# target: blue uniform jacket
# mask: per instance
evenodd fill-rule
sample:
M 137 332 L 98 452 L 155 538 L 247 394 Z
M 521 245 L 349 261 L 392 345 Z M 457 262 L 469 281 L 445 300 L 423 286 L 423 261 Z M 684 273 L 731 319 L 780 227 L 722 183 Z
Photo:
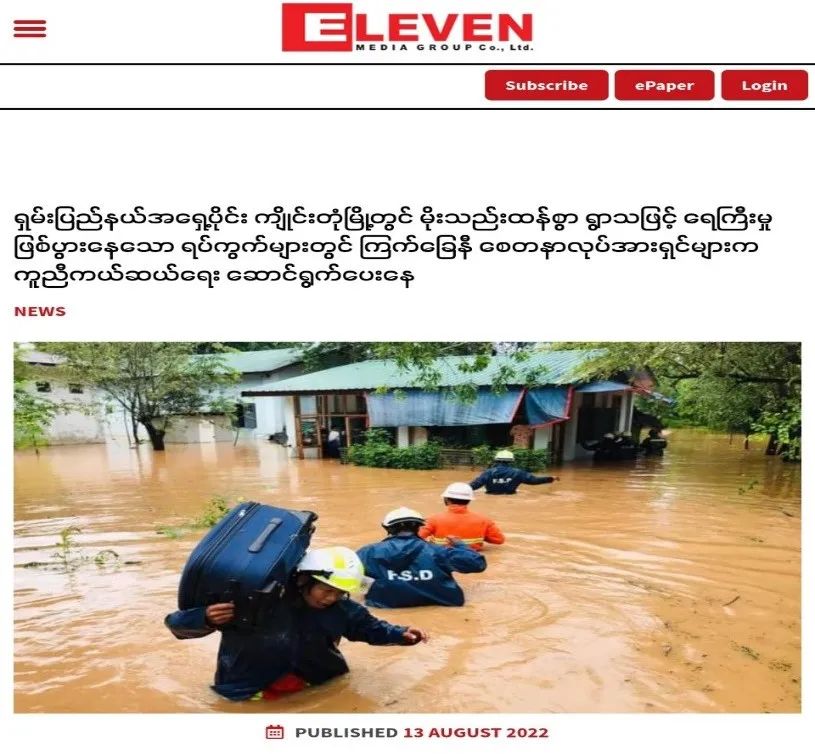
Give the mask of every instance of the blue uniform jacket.
M 363 641 L 373 645 L 406 644 L 402 636 L 406 629 L 377 619 L 361 605 L 346 599 L 324 609 L 310 609 L 298 598 L 284 598 L 267 617 L 263 626 L 252 632 L 227 626 L 222 630 L 213 689 L 223 696 L 233 700 L 248 699 L 287 673 L 294 673 L 311 684 L 317 684 L 348 672 L 348 666 L 337 646 L 341 636 L 353 641 Z M 205 607 L 173 612 L 165 618 L 165 624 L 178 639 L 200 638 L 216 630 L 205 623 Z
M 554 477 L 548 476 L 536 476 L 531 473 L 508 464 L 498 463 L 483 472 L 469 484 L 474 491 L 485 485 L 487 494 L 515 494 L 518 486 L 522 483 L 536 485 L 554 482 Z
M 358 554 L 364 566 L 366 574 L 375 580 L 366 597 L 366 604 L 375 607 L 407 607 L 427 605 L 460 606 L 464 604 L 464 593 L 452 576 L 453 572 L 467 573 L 484 571 L 487 565 L 484 557 L 463 543 L 450 547 L 431 544 L 412 534 L 402 533 L 359 549 Z

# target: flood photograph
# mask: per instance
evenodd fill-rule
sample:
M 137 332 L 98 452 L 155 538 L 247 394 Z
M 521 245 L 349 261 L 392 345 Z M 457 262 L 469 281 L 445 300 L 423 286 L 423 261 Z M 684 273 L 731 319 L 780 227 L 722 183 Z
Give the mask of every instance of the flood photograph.
M 235 343 L 18 343 L 14 352 L 14 659 L 16 712 L 352 713 L 801 712 L 801 347 L 793 342 L 558 343 L 542 342 Z

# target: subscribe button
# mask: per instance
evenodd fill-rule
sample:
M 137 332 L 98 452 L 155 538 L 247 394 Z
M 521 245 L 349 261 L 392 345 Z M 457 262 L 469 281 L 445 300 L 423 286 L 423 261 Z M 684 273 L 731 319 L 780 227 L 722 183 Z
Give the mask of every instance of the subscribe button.
M 488 100 L 606 100 L 609 94 L 609 76 L 606 70 L 488 70 L 485 77 L 485 95 Z

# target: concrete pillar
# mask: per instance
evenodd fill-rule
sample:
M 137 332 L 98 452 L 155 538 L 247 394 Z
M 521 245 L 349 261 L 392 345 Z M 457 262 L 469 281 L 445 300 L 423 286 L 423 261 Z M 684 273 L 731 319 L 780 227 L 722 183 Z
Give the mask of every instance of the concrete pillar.
M 628 408 L 626 424 L 624 431 L 630 432 L 632 428 L 633 420 L 633 415 L 635 400 L 635 395 L 633 391 L 628 391 L 627 394 L 629 399 L 628 404 Z
M 617 429 L 618 432 L 630 432 L 632 423 L 634 403 L 634 395 L 632 391 L 626 391 L 622 396 Z
M 582 404 L 582 394 L 575 392 L 571 409 L 571 418 L 566 424 L 564 439 L 563 461 L 569 461 L 574 460 L 576 454 L 577 434 L 579 410 Z
M 397 447 L 403 448 L 409 446 L 409 428 L 406 426 L 401 426 L 397 428 Z
M 298 450 L 296 446 L 297 439 L 296 436 L 296 429 L 294 407 L 294 396 L 285 396 L 284 415 L 284 429 L 288 438 L 288 456 L 292 458 L 298 457 Z
M 533 441 L 533 449 L 538 450 L 548 448 L 552 437 L 552 424 L 543 427 L 535 429 Z

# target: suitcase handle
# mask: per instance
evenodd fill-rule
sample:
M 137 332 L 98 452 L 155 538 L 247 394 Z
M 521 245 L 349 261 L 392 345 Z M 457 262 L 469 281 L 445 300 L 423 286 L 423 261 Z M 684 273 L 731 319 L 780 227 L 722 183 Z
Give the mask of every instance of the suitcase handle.
M 281 518 L 273 518 L 270 522 L 253 543 L 252 542 L 247 550 L 251 553 L 256 553 L 261 550 L 269 537 L 282 522 Z

